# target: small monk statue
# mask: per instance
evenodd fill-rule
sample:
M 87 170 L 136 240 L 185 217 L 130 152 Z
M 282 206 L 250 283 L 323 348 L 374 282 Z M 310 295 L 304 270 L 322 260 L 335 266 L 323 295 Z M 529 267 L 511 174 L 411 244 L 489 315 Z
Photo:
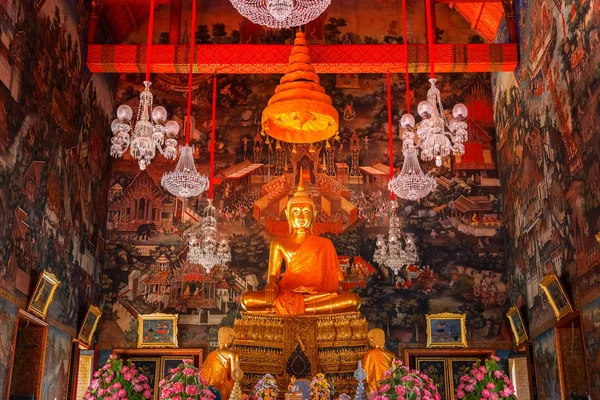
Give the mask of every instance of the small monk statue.
M 270 249 L 267 284 L 264 291 L 247 292 L 242 295 L 241 303 L 246 312 L 274 313 L 281 316 L 327 314 L 359 310 L 361 304 L 360 297 L 354 293 L 340 291 L 340 283 L 343 279 L 343 274 L 336 251 L 332 242 L 328 239 L 313 235 L 311 231 L 316 214 L 315 203 L 304 188 L 302 169 L 300 169 L 300 178 L 297 190 L 288 201 L 285 214 L 290 226 L 290 235 L 273 238 Z M 285 273 L 280 277 L 283 260 L 286 264 Z
M 230 349 L 233 344 L 234 334 L 234 330 L 229 327 L 221 327 L 218 332 L 218 349 L 209 354 L 203 364 L 201 375 L 210 385 L 218 389 L 221 395 L 221 400 L 228 400 L 232 391 L 235 381 L 232 372 L 235 368 L 239 366 L 239 361 L 238 354 Z
M 371 329 L 368 333 L 369 344 L 371 348 L 365 355 L 362 363 L 367 376 L 367 392 L 370 393 L 379 388 L 378 382 L 382 379 L 385 371 L 390 369 L 395 358 L 394 354 L 385 350 L 384 348 L 385 342 L 385 335 L 383 330 L 378 328 L 374 329 Z

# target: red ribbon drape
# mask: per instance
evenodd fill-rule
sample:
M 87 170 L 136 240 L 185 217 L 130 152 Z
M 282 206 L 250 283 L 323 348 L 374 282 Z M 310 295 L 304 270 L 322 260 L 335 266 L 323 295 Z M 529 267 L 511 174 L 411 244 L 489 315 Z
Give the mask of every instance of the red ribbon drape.
M 215 139 L 216 117 L 216 109 L 217 87 L 217 78 L 215 73 L 213 80 L 212 112 L 211 134 L 210 153 L 210 171 L 209 194 L 209 199 L 213 199 L 213 189 L 215 154 Z
M 194 59 L 194 40 L 192 35 L 190 38 L 189 65 L 188 86 L 187 111 L 186 134 L 186 145 L 189 145 L 191 132 L 191 108 L 192 86 L 193 71 Z M 194 32 L 196 24 L 196 0 L 192 0 L 192 16 L 191 25 L 192 27 L 191 32 Z
M 409 80 L 408 59 L 409 61 L 408 48 L 407 29 L 406 6 L 406 0 L 402 0 L 403 25 L 403 32 L 404 42 L 406 54 L 406 68 L 405 77 L 406 85 L 405 83 L 406 89 L 406 101 L 407 113 L 409 114 L 411 113 L 410 104 L 410 97 Z
M 393 153 L 393 127 L 392 118 L 391 95 L 391 76 L 389 70 L 387 73 L 387 100 L 388 122 L 388 131 L 389 153 L 389 170 L 390 180 L 392 180 L 394 176 Z M 395 200 L 395 196 L 393 191 L 390 191 L 391 200 Z
M 148 27 L 147 50 L 146 63 L 146 75 L 145 77 L 146 81 L 150 81 L 150 72 L 152 61 L 152 52 L 153 48 L 152 43 L 152 38 L 154 22 L 154 18 L 155 0 L 151 0 L 150 3 L 149 26 Z
M 432 23 L 432 15 L 431 0 L 426 0 L 427 25 L 428 35 L 429 52 L 430 64 L 430 77 L 433 78 L 435 77 L 434 72 L 434 54 L 433 49 L 434 39 L 434 35 Z

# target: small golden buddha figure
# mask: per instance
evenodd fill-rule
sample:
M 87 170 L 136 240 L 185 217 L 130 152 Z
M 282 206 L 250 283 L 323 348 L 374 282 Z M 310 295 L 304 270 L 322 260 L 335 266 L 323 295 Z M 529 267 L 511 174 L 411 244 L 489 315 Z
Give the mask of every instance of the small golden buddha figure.
M 245 292 L 241 299 L 241 304 L 246 311 L 272 313 L 283 316 L 307 314 L 311 315 L 358 311 L 361 304 L 360 297 L 353 293 L 340 291 L 340 283 L 343 279 L 343 274 L 335 248 L 331 240 L 310 234 L 316 212 L 314 201 L 304 189 L 302 169 L 297 190 L 287 203 L 285 214 L 290 226 L 290 234 L 273 240 L 270 247 L 267 284 L 264 291 Z M 282 263 L 285 259 L 286 270 L 280 277 Z
M 218 349 L 209 354 L 203 364 L 201 375 L 210 385 L 218 389 L 221 394 L 222 400 L 228 400 L 232 391 L 235 381 L 232 373 L 235 368 L 239 366 L 239 361 L 238 354 L 230 349 L 233 344 L 234 334 L 234 330 L 229 327 L 221 327 L 218 332 Z
M 385 335 L 383 330 L 377 328 L 375 329 L 371 329 L 368 333 L 369 344 L 371 348 L 365 355 L 363 359 L 362 364 L 367 376 L 367 392 L 369 393 L 379 388 L 378 381 L 382 379 L 385 371 L 390 369 L 395 358 L 394 354 L 385 350 L 384 348 L 385 342 Z

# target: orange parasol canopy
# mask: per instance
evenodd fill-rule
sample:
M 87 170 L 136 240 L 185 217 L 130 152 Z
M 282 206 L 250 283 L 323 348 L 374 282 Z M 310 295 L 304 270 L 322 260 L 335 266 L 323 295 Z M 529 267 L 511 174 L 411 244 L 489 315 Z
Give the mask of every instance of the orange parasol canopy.
M 312 65 L 303 32 L 297 32 L 293 47 L 285 73 L 262 115 L 262 126 L 265 133 L 274 138 L 288 143 L 312 143 L 328 139 L 336 134 L 339 124 L 339 116 L 337 110 L 333 107 L 331 98 L 326 94 Z

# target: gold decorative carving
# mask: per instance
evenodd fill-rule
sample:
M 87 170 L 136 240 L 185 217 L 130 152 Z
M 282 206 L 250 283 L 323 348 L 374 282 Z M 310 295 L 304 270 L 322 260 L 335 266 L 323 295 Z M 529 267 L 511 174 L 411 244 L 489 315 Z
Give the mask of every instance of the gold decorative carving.
M 354 392 L 355 382 L 353 376 L 358 360 L 361 360 L 368 349 L 368 327 L 366 319 L 361 316 L 359 312 L 354 312 L 315 316 L 303 316 L 283 317 L 270 314 L 247 313 L 243 312 L 241 318 L 234 322 L 235 337 L 233 349 L 240 355 L 240 367 L 245 373 L 241 383 L 243 390 L 250 390 L 252 386 L 263 374 L 268 373 L 278 377 L 278 386 L 287 387 L 291 378 L 286 371 L 286 362 L 299 343 L 311 364 L 311 377 L 318 372 L 326 373 L 328 381 L 333 381 L 337 392 Z

